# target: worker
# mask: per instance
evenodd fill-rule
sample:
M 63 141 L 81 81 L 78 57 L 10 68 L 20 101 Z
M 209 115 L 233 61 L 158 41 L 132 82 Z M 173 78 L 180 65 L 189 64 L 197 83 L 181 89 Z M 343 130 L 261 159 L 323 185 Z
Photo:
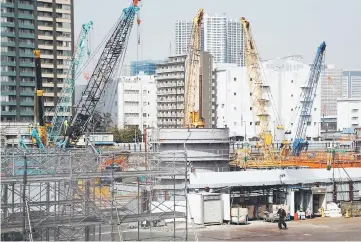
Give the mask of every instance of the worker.
M 284 227 L 284 229 L 287 229 L 287 226 L 285 222 L 286 215 L 286 211 L 284 210 L 283 206 L 281 206 L 278 211 L 277 213 L 279 216 L 278 225 L 279 229 L 282 229 L 282 224 Z

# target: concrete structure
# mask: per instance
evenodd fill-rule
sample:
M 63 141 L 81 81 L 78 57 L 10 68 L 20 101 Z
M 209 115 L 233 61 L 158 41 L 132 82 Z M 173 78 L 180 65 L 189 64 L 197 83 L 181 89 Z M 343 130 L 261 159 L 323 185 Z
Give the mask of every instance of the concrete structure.
M 284 139 L 284 131 L 277 130 L 276 112 L 278 113 L 281 123 L 287 130 L 291 130 L 291 135 L 289 139 L 293 138 L 299 117 L 300 109 L 300 96 L 302 91 L 302 87 L 307 83 L 310 69 L 309 65 L 302 63 L 299 56 L 292 56 L 283 58 L 265 61 L 263 63 L 263 72 L 265 76 L 265 99 L 268 100 L 267 110 L 270 117 L 269 129 L 274 134 L 274 141 L 280 141 Z M 239 136 L 242 141 L 246 135 L 247 140 L 257 135 L 259 128 L 254 124 L 258 121 L 253 112 L 252 98 L 250 92 L 246 68 L 230 64 L 225 65 L 218 65 L 215 70 L 217 91 L 216 107 L 217 113 L 217 127 L 228 127 L 230 130 L 230 136 Z M 307 137 L 314 138 L 318 137 L 320 133 L 320 103 L 321 97 L 319 84 L 314 102 L 310 120 L 307 130 Z
M 239 65 L 244 62 L 241 60 L 242 38 L 241 24 L 239 20 L 228 20 L 225 14 L 207 13 L 203 16 L 202 36 L 201 40 L 202 44 L 202 50 L 209 52 L 213 55 L 215 63 L 234 63 Z M 189 43 L 192 31 L 192 21 L 176 21 L 175 26 L 175 51 L 176 55 L 180 55 L 185 54 Z
M 158 64 L 156 73 L 157 73 L 156 79 L 157 89 L 157 126 L 160 128 L 177 128 L 181 127 L 184 114 L 185 75 L 185 55 L 181 55 L 169 57 L 165 63 Z M 213 63 L 212 56 L 206 52 L 201 52 L 201 59 L 200 82 L 199 86 L 202 96 L 197 102 L 196 106 L 201 108 L 200 112 L 205 120 L 205 127 L 212 127 L 212 107 L 212 101 Z
M 177 129 L 155 129 L 147 131 L 148 142 L 152 151 L 164 153 L 184 150 L 187 156 L 187 160 L 191 165 L 193 171 L 228 171 L 229 155 L 229 138 L 228 129 L 187 129 L 179 128 Z
M 342 84 L 343 72 L 341 68 L 337 68 L 333 65 L 326 65 L 321 74 L 320 80 L 321 90 L 321 114 L 322 118 L 329 118 L 337 116 L 337 98 L 340 98 L 342 94 L 341 90 Z
M 337 119 L 337 128 L 339 131 L 343 131 L 344 129 L 360 127 L 361 125 L 361 98 L 347 98 L 345 99 L 338 99 L 337 102 L 337 108 L 338 112 Z
M 53 111 L 57 96 L 63 86 L 63 82 L 66 77 L 69 62 L 68 60 L 72 55 L 74 43 L 73 10 L 73 0 L 54 1 L 42 0 L 33 1 L 27 0 L 7 0 L 1 2 L 1 34 L 2 38 L 1 49 L 1 122 L 24 122 L 29 123 L 34 120 L 34 101 L 35 79 L 35 71 L 34 56 L 32 52 L 35 48 L 40 49 L 41 53 L 45 114 L 50 120 L 53 115 Z
M 345 70 L 343 71 L 342 88 L 342 97 L 345 98 L 361 98 L 361 71 L 359 70 Z
M 252 205 L 257 208 L 274 204 L 284 204 L 289 206 L 291 217 L 300 208 L 308 214 L 318 214 L 321 207 L 327 210 L 329 202 L 336 202 L 354 200 L 360 200 L 361 180 L 361 168 L 345 168 L 333 173 L 325 169 L 306 169 L 264 170 L 251 170 L 236 172 L 195 172 L 190 174 L 190 181 L 189 188 L 201 190 L 208 186 L 212 190 L 214 189 L 222 193 L 232 191 L 244 200 L 235 201 L 241 205 Z M 335 184 L 332 182 L 335 178 Z
M 143 60 L 141 61 L 132 61 L 130 64 L 130 74 L 131 76 L 135 76 L 144 73 L 142 74 L 149 75 L 155 75 L 156 67 L 157 64 L 161 63 L 161 61 L 153 60 Z
M 142 130 L 156 125 L 156 90 L 155 77 L 152 75 L 137 75 L 139 76 L 123 77 L 118 78 L 114 108 L 117 114 L 117 123 L 118 128 L 137 127 Z

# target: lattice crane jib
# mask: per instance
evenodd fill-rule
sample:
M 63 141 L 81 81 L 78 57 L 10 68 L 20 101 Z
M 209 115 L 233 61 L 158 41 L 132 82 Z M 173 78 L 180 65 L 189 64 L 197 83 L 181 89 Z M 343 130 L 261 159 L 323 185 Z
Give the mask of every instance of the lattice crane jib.
M 72 119 L 69 127 L 66 132 L 65 145 L 71 144 L 75 144 L 87 128 L 89 121 L 94 113 L 97 104 L 107 84 L 112 78 L 123 59 L 125 54 L 128 41 L 136 14 L 139 12 L 139 1 L 133 0 L 132 5 L 123 10 L 123 13 L 120 19 L 117 23 L 112 34 L 106 43 L 102 53 L 96 66 L 81 97 L 77 103 L 75 110 L 75 114 Z M 136 23 L 140 23 L 139 18 Z
M 92 21 L 82 25 L 82 29 L 78 39 L 78 42 L 75 51 L 68 68 L 67 77 L 64 81 L 63 87 L 60 94 L 55 110 L 51 125 L 48 129 L 49 130 L 48 135 L 49 143 L 55 144 L 58 139 L 62 129 L 63 129 L 64 121 L 69 118 L 68 116 L 71 112 L 73 92 L 74 92 L 75 82 L 74 76 L 80 71 L 85 53 L 85 47 L 86 39 L 93 25 Z
M 187 55 L 185 65 L 185 83 L 186 87 L 185 94 L 185 99 L 183 125 L 184 128 L 199 127 L 204 126 L 203 122 L 200 119 L 199 115 L 200 113 L 196 111 L 197 93 L 199 94 L 198 89 L 199 85 L 200 63 L 201 36 L 201 29 L 203 17 L 203 9 L 199 9 L 199 10 L 193 20 L 192 34 L 189 45 L 187 51 Z
M 326 43 L 322 42 L 318 49 L 313 63 L 311 67 L 310 73 L 307 85 L 304 89 L 302 94 L 301 107 L 301 111 L 299 120 L 296 132 L 295 139 L 292 145 L 294 155 L 299 156 L 302 150 L 306 144 L 306 133 L 308 124 L 311 114 L 313 104 L 316 93 L 324 58 L 326 47 Z
M 241 18 L 242 27 L 244 42 L 243 40 L 244 48 L 244 54 L 247 71 L 249 80 L 250 90 L 252 98 L 252 102 L 253 112 L 254 116 L 258 118 L 259 122 L 259 131 L 258 135 L 260 139 L 260 145 L 262 148 L 266 159 L 272 159 L 271 151 L 272 137 L 269 128 L 269 115 L 267 111 L 267 100 L 264 95 L 264 84 L 262 79 L 260 61 L 259 56 L 252 33 L 251 29 L 250 24 L 245 18 Z

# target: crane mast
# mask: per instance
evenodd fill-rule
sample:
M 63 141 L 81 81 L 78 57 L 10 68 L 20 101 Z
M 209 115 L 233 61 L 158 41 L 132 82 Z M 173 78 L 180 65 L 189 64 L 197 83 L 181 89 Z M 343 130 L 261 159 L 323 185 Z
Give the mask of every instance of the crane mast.
M 262 78 L 261 71 L 259 55 L 257 51 L 254 39 L 252 35 L 250 24 L 243 16 L 241 19 L 244 42 L 244 49 L 245 61 L 249 80 L 250 90 L 252 98 L 252 106 L 254 110 L 254 115 L 258 117 L 259 121 L 260 130 L 259 132 L 260 144 L 263 150 L 265 159 L 272 159 L 272 153 L 271 148 L 272 140 L 272 136 L 269 130 L 269 115 L 266 109 L 267 101 L 264 97 L 264 86 Z
M 199 9 L 199 10 L 193 20 L 192 33 L 189 46 L 188 45 L 185 67 L 186 72 L 185 77 L 186 90 L 185 91 L 185 100 L 184 111 L 183 128 L 200 128 L 204 127 L 204 123 L 200 117 L 200 112 L 195 110 L 196 101 L 197 93 L 197 87 L 199 87 L 200 58 L 201 38 L 201 28 L 203 17 L 203 9 Z
M 98 62 L 80 99 L 77 103 L 75 110 L 75 114 L 72 119 L 69 127 L 66 133 L 64 145 L 75 144 L 87 128 L 89 121 L 94 113 L 97 104 L 108 82 L 110 81 L 123 59 L 135 17 L 139 10 L 138 0 L 133 0 L 132 4 L 127 8 L 123 9 L 123 13 L 120 19 L 116 25 L 111 36 L 107 41 Z M 136 23 L 140 24 L 139 18 Z
M 57 141 L 63 127 L 64 122 L 69 114 L 71 113 L 72 101 L 73 94 L 75 85 L 75 81 L 74 77 L 80 70 L 83 59 L 85 52 L 85 43 L 89 32 L 93 25 L 92 20 L 88 23 L 82 25 L 82 29 L 78 39 L 78 43 L 76 48 L 67 73 L 67 77 L 64 81 L 64 85 L 61 91 L 55 110 L 51 125 L 49 128 L 48 137 L 49 143 L 55 144 Z
M 306 86 L 303 93 L 303 98 L 301 101 L 301 111 L 299 120 L 296 132 L 295 139 L 292 145 L 294 155 L 299 156 L 306 143 L 306 137 L 307 124 L 311 115 L 311 112 L 315 96 L 320 75 L 322 69 L 322 65 L 325 53 L 326 43 L 322 42 L 318 49 L 313 63 L 311 67 L 310 75 Z

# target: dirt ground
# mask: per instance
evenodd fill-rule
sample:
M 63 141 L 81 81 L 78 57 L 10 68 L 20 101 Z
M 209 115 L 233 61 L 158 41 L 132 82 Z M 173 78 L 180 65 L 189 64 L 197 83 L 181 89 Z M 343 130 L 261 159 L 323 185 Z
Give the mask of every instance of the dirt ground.
M 296 241 L 294 240 L 303 241 L 361 241 L 361 217 L 356 218 L 317 218 L 299 221 L 293 221 L 287 222 L 289 230 L 279 230 L 277 224 L 278 223 L 273 223 L 258 221 L 251 222 L 247 225 L 227 225 L 209 226 L 197 229 L 197 236 L 200 241 L 215 241 L 219 240 L 226 241 L 276 241 Z

